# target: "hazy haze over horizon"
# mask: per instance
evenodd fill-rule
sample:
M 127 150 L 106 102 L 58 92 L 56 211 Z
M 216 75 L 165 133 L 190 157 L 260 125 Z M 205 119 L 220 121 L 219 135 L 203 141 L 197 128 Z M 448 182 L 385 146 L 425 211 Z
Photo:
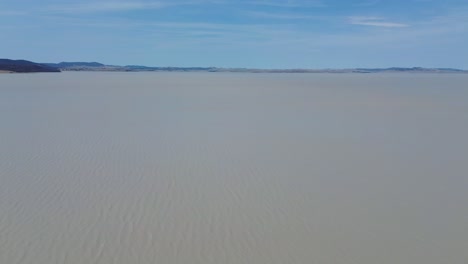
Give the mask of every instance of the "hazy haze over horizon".
M 468 2 L 460 0 L 437 1 L 433 0 L 360 0 L 356 1 L 334 0 L 242 0 L 238 1 L 214 0 L 136 0 L 106 0 L 102 1 L 80 0 L 61 1 L 57 0 L 2 0 L 0 4 L 0 58 L 24 59 L 41 62 L 78 61 L 98 61 L 106 64 L 164 66 L 197 66 L 267 68 L 307 68 L 404 67 L 443 67 L 467 69 L 468 44 Z

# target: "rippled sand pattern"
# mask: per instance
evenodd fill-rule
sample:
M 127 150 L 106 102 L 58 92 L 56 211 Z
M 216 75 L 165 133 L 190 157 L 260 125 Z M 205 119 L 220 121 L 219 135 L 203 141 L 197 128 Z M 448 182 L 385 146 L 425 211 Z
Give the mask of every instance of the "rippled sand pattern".
M 138 263 L 189 264 L 415 264 L 468 263 L 468 75 L 388 75 L 149 73 L 64 73 L 60 74 L 13 74 L 0 76 L 0 264 L 129 264 Z

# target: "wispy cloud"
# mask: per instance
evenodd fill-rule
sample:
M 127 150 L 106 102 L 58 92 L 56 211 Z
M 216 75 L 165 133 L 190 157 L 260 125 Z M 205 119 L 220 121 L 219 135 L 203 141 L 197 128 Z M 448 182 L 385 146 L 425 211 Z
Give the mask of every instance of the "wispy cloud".
M 380 0 L 368 0 L 355 4 L 355 6 L 361 7 L 365 7 L 374 6 L 380 3 L 382 1 Z
M 321 1 L 319 0 L 250 0 L 252 1 L 247 1 L 248 4 L 279 7 L 322 7 L 326 5 Z
M 149 9 L 157 9 L 165 7 L 171 4 L 163 2 L 146 2 L 124 1 L 118 1 L 116 2 L 89 2 L 85 3 L 64 5 L 50 6 L 46 8 L 46 11 L 53 13 L 88 13 L 111 12 L 115 12 L 136 10 Z
M 352 16 L 354 17 L 349 17 L 349 23 L 355 25 L 370 26 L 377 27 L 398 28 L 409 27 L 409 24 L 391 22 L 387 21 L 384 19 L 380 17 L 360 16 Z
M 321 18 L 315 16 L 305 15 L 294 13 L 277 13 L 267 12 L 255 11 L 254 11 L 247 12 L 248 15 L 253 17 L 260 18 L 279 19 L 314 19 Z
M 365 7 L 374 6 L 379 4 L 383 1 L 381 0 L 368 0 L 358 3 L 356 3 L 355 6 Z
M 0 10 L 0 16 L 20 16 L 25 15 L 28 13 L 24 11 L 10 10 Z

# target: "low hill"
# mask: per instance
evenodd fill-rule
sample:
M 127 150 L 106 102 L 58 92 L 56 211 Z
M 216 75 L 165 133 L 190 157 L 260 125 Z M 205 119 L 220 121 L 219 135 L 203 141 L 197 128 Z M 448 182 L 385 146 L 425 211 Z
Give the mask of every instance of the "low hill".
M 24 60 L 16 60 L 4 59 L 0 59 L 0 71 L 15 72 L 20 73 L 41 72 L 59 72 L 61 71 L 57 68 L 46 65 Z
M 42 63 L 45 65 L 58 68 L 68 68 L 87 67 L 102 67 L 107 66 L 101 63 L 95 62 L 62 62 L 58 63 Z

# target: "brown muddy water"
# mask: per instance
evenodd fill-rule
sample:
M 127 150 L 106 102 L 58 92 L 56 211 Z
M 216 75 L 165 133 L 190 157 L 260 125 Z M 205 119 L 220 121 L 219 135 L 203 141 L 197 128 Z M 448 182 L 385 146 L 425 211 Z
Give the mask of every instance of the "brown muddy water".
M 468 263 L 468 75 L 445 74 L 254 74 L 199 73 L 77 73 L 20 74 L 0 74 L 0 264 L 128 264 L 132 263 L 191 264 L 415 264 Z

